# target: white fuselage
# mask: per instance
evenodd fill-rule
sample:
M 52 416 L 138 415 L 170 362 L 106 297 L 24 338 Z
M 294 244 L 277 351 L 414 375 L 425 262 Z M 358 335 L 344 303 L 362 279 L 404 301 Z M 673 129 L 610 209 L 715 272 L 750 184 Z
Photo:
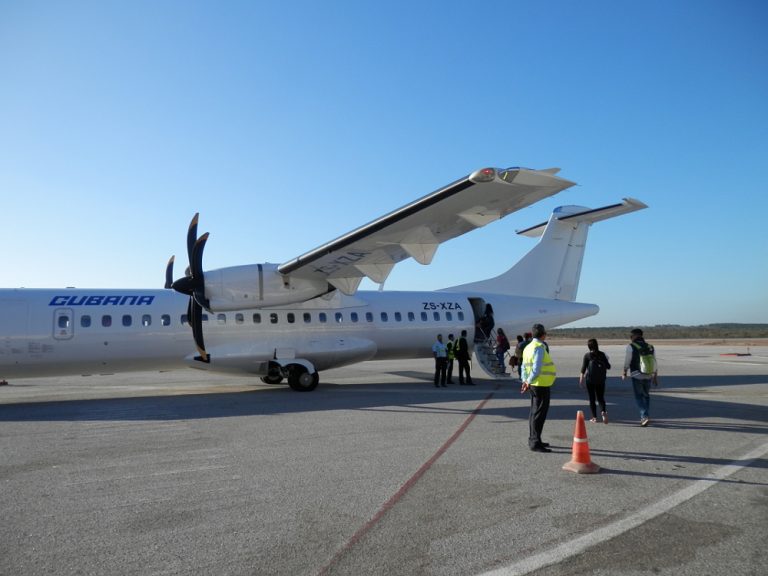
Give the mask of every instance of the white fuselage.
M 596 305 L 527 297 L 461 292 L 390 292 L 362 291 L 353 296 L 336 295 L 329 298 L 319 298 L 291 307 L 255 309 L 208 314 L 203 327 L 206 347 L 211 356 L 211 363 L 196 361 L 191 331 L 185 320 L 188 298 L 168 290 L 0 289 L 0 379 L 54 375 L 107 373 L 137 370 L 163 370 L 187 366 L 240 373 L 266 375 L 269 361 L 276 358 L 307 359 L 318 371 L 366 360 L 429 357 L 437 333 L 458 335 L 466 329 L 472 343 L 477 315 L 488 301 L 494 306 L 496 325 L 511 335 L 529 330 L 534 321 L 553 327 L 595 314 L 599 310 Z

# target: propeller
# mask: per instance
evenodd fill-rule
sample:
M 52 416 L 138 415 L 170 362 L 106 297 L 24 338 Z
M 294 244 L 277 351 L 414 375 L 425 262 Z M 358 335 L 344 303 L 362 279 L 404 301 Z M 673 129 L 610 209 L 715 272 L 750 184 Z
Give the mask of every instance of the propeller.
M 187 237 L 187 248 L 189 265 L 184 277 L 170 283 L 170 287 L 178 292 L 189 296 L 187 315 L 190 324 L 192 328 L 194 341 L 202 361 L 209 362 L 210 358 L 205 349 L 202 326 L 203 308 L 209 309 L 209 302 L 205 295 L 204 273 L 202 267 L 202 255 L 209 235 L 207 232 L 198 238 L 197 229 L 199 213 L 195 213 L 189 227 Z M 168 286 L 169 278 L 172 272 L 174 258 L 172 257 L 168 264 L 166 271 L 166 286 Z

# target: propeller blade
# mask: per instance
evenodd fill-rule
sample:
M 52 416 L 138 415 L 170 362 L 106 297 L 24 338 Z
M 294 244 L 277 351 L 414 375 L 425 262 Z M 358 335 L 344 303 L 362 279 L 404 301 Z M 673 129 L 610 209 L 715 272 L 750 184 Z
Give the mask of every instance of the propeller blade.
M 164 289 L 168 289 L 172 288 L 173 284 L 173 269 L 175 258 L 175 256 L 171 256 L 167 264 L 166 269 L 166 277 Z
M 203 337 L 202 320 L 203 311 L 201 306 L 191 297 L 188 310 L 190 311 L 189 318 L 192 327 L 194 342 L 203 362 L 209 362 L 209 356 L 205 349 L 204 341 Z
M 209 233 L 205 233 L 195 242 L 190 260 L 191 274 L 192 278 L 197 282 L 198 281 L 203 284 L 202 258 L 205 245 L 209 236 Z
M 197 231 L 198 225 L 199 213 L 196 213 L 190 223 L 188 230 L 187 239 L 187 243 L 188 261 L 192 263 L 193 257 L 194 247 L 196 243 L 197 239 Z

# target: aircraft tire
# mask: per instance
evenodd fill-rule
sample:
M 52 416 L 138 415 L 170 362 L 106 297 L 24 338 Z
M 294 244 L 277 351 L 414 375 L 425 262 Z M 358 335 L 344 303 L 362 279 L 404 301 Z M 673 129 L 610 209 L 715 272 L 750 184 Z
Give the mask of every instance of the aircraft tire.
M 313 391 L 317 386 L 319 382 L 319 375 L 317 372 L 309 373 L 303 366 L 292 366 L 288 380 L 288 384 L 292 390 L 300 392 L 306 392 Z
M 279 376 L 265 376 L 260 378 L 262 382 L 263 382 L 267 384 L 279 384 L 283 379 L 283 377 L 278 375 Z

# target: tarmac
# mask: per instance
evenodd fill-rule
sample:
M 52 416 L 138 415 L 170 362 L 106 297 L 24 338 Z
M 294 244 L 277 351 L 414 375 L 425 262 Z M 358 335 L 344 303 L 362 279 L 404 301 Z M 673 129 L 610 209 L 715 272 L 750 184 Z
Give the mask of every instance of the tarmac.
M 306 394 L 254 380 L 187 370 L 168 372 L 18 380 L 0 388 L 0 575 L 406 575 L 697 575 L 763 575 L 768 564 L 768 347 L 737 344 L 657 344 L 661 386 L 652 392 L 650 427 L 640 427 L 630 383 L 619 378 L 625 345 L 613 344 L 603 347 L 613 363 L 607 386 L 609 425 L 586 422 L 591 459 L 602 468 L 598 474 L 581 475 L 561 469 L 571 459 L 577 410 L 590 414 L 586 394 L 578 386 L 578 372 L 586 346 L 551 344 L 558 375 L 544 436 L 554 450 L 546 455 L 527 449 L 529 401 L 515 380 L 495 381 L 474 373 L 475 386 L 432 387 L 432 359 L 370 362 L 321 373 L 318 390 Z

